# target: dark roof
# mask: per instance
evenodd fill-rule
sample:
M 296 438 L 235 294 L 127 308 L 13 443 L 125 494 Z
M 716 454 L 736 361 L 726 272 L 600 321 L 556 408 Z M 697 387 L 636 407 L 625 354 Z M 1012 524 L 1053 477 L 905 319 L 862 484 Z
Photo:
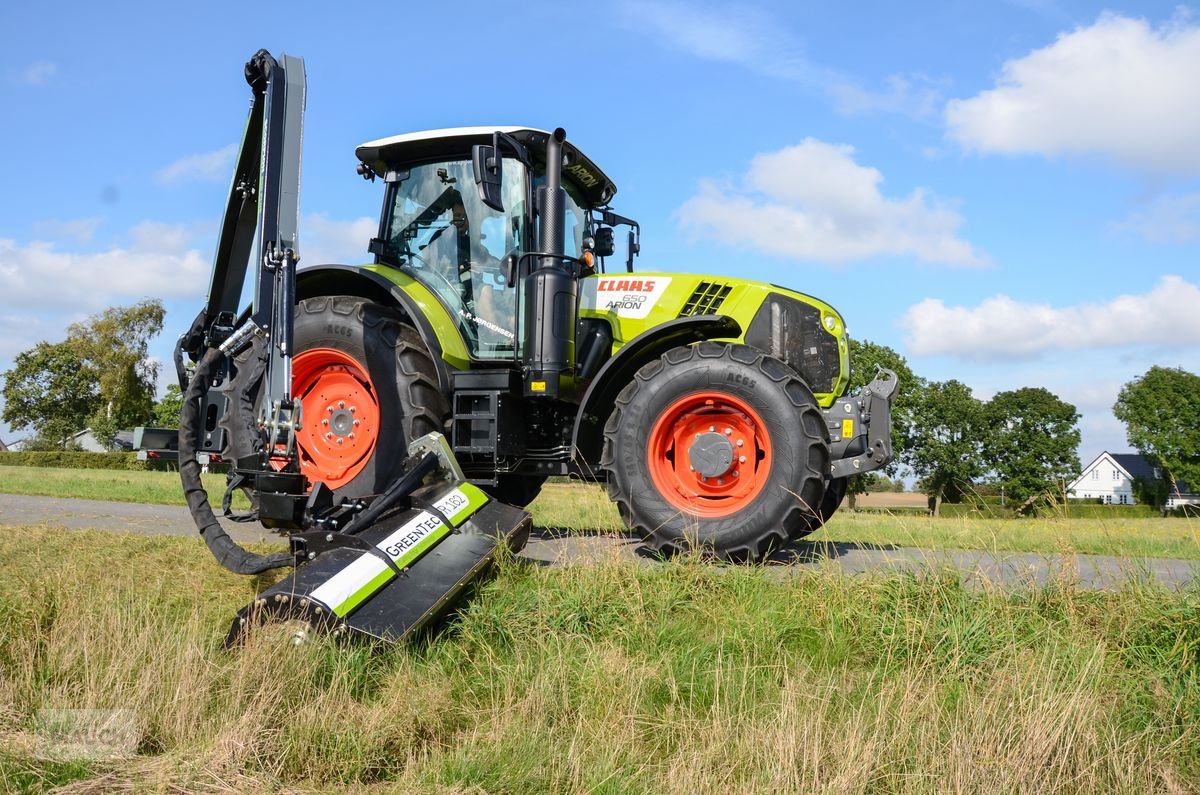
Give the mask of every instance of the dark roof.
M 1158 464 L 1154 459 L 1138 454 L 1131 453 L 1123 454 L 1110 454 L 1111 457 L 1135 479 L 1147 481 L 1162 480 L 1162 474 Z M 1192 492 L 1189 485 L 1182 481 L 1176 481 L 1175 485 L 1180 493 L 1187 494 Z
M 1111 458 L 1134 478 L 1149 481 L 1160 479 L 1162 474 L 1156 473 L 1157 462 L 1142 455 L 1134 453 L 1114 454 L 1109 453 Z

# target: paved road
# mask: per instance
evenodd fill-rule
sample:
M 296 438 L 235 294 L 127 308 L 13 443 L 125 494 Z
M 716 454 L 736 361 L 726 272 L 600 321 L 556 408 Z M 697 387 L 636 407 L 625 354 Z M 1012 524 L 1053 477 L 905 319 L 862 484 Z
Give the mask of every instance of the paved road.
M 1052 554 L 969 551 L 935 551 L 850 543 L 798 543 L 774 556 L 771 566 L 783 577 L 816 567 L 832 566 L 851 574 L 880 570 L 930 571 L 955 570 L 969 587 L 996 585 L 1012 588 L 1042 584 L 1062 578 L 1076 581 L 1082 588 L 1111 589 L 1133 580 L 1158 583 L 1173 588 L 1189 586 L 1200 576 L 1200 561 L 1084 555 L 1066 556 Z M 194 535 L 196 531 L 186 507 L 176 507 L 0 494 L 0 533 L 5 525 L 46 525 L 77 529 L 93 529 L 140 534 Z M 546 565 L 567 565 L 594 562 L 615 557 L 652 565 L 653 560 L 635 539 L 613 534 L 588 536 L 557 531 L 551 528 L 536 528 L 522 557 Z M 241 543 L 279 540 L 277 536 L 255 525 L 225 524 L 232 537 Z

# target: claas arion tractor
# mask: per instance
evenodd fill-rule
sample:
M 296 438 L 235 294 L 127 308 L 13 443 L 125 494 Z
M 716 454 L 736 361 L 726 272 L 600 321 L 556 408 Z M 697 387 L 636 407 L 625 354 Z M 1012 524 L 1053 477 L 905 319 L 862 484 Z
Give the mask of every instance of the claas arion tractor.
M 259 51 L 245 67 L 253 98 L 220 232 L 207 304 L 179 342 L 176 361 L 187 395 L 178 446 L 182 477 L 197 524 L 218 561 L 244 574 L 290 565 L 292 574 L 266 591 L 233 622 L 231 641 L 263 617 L 280 615 L 337 631 L 392 640 L 404 638 L 443 614 L 503 546 L 519 550 L 529 533 L 527 506 L 550 476 L 602 482 L 631 530 L 664 555 L 693 548 L 725 560 L 755 560 L 821 526 L 843 500 L 848 477 L 882 467 L 891 459 L 890 406 L 897 378 L 886 370 L 858 394 L 846 395 L 851 368 L 844 320 L 831 305 L 801 292 L 724 275 L 634 271 L 641 228 L 614 210 L 615 183 L 559 130 L 501 126 L 434 130 L 379 139 L 357 147 L 358 175 L 384 190 L 377 236 L 364 242 L 374 261 L 360 265 L 309 263 L 299 269 L 298 202 L 305 81 L 303 60 Z M 200 482 L 197 456 L 218 456 L 233 463 L 223 506 L 231 519 L 256 520 L 287 535 L 289 552 L 263 556 L 239 548 L 220 526 Z M 249 496 L 250 512 L 234 515 L 230 497 L 239 490 Z M 241 304 L 247 281 L 254 296 Z

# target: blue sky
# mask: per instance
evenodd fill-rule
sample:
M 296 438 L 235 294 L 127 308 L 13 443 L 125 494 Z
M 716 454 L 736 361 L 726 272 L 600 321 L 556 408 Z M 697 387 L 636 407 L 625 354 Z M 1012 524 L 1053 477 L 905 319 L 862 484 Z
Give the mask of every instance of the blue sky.
M 963 380 L 981 397 L 1023 386 L 1045 386 L 1081 409 L 1084 463 L 1101 450 L 1126 450 L 1124 431 L 1109 411 L 1121 385 L 1155 364 L 1200 369 L 1200 13 L 1172 2 L 1111 4 L 1016 0 L 992 3 L 708 3 L 656 2 L 483 4 L 240 4 L 6 5 L 0 16 L 0 368 L 40 339 L 61 340 L 67 325 L 109 305 L 155 296 L 166 301 L 168 329 L 152 352 L 168 363 L 172 341 L 202 303 L 216 229 L 249 96 L 240 65 L 259 47 L 306 57 L 308 86 L 300 252 L 306 261 L 365 261 L 381 190 L 355 176 L 354 145 L 384 135 L 446 126 L 508 124 L 566 128 L 571 139 L 607 170 L 620 189 L 615 206 L 644 226 L 642 269 L 727 273 L 788 285 L 824 298 L 840 308 L 853 335 L 895 347 L 926 378 Z

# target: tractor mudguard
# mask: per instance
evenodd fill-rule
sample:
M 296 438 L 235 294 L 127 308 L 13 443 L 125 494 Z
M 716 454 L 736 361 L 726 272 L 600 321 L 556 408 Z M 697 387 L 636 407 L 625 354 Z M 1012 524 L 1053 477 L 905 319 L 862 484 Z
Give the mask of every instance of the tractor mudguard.
M 450 395 L 453 390 L 453 378 L 450 363 L 454 363 L 456 369 L 465 369 L 469 362 L 465 345 L 447 315 L 437 327 L 435 323 L 439 318 L 428 309 L 436 309 L 444 316 L 446 311 L 439 306 L 428 305 L 423 306 L 392 279 L 368 266 L 336 264 L 322 264 L 297 271 L 297 300 L 329 295 L 352 295 L 397 306 L 416 329 L 437 367 L 439 386 L 445 395 Z
M 239 643 L 253 626 L 271 620 L 299 620 L 318 630 L 362 640 L 403 641 L 443 618 L 472 584 L 485 574 L 502 545 L 519 552 L 528 538 L 532 518 L 522 510 L 489 499 L 480 489 L 463 482 L 434 484 L 412 493 L 412 508 L 382 520 L 346 539 L 335 533 L 310 533 L 316 540 L 295 572 L 265 591 L 236 615 L 226 639 L 227 646 Z
M 736 338 L 743 332 L 737 321 L 730 317 L 719 315 L 702 315 L 679 318 L 660 324 L 639 335 L 623 346 L 601 367 L 584 394 L 575 421 L 572 439 L 577 459 L 594 464 L 598 463 L 603 442 L 603 426 L 618 394 L 629 382 L 640 367 L 674 347 L 713 339 Z

